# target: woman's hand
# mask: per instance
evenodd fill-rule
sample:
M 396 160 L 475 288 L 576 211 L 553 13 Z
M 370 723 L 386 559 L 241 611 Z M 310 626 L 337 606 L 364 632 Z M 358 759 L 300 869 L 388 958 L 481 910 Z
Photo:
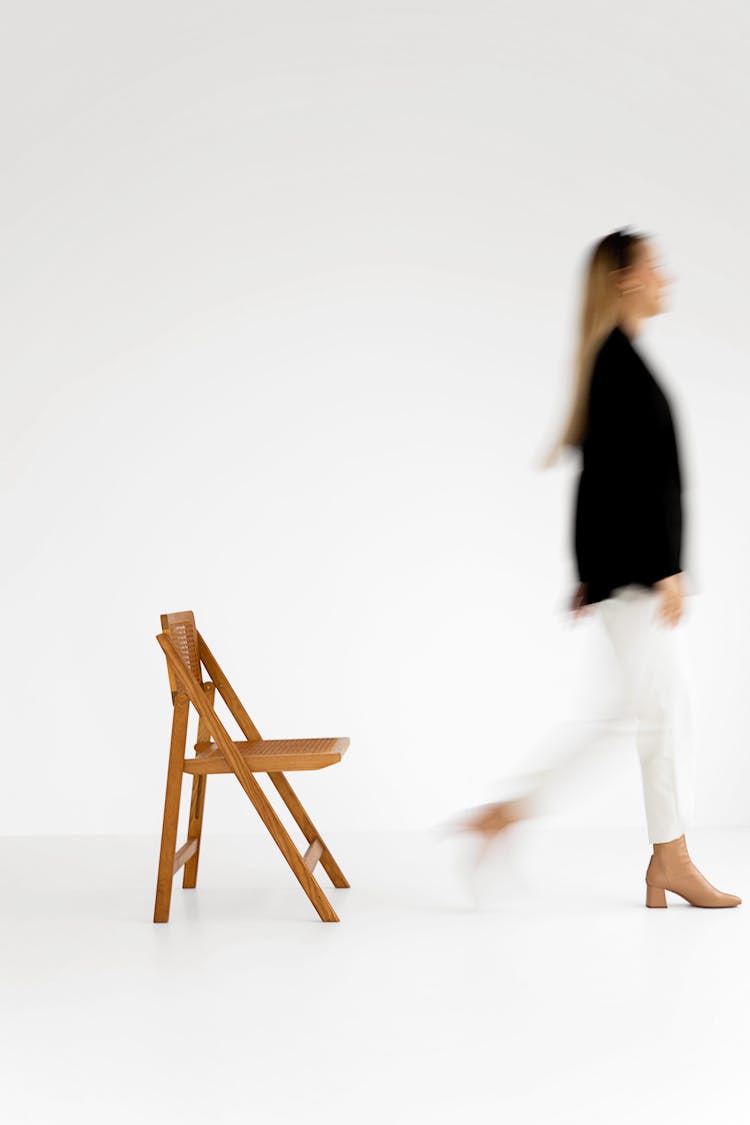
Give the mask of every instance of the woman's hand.
M 657 620 L 662 619 L 668 626 L 674 626 L 682 619 L 684 603 L 683 578 L 682 573 L 677 573 L 655 583 L 655 588 L 660 591 L 662 595 L 657 613 Z
M 590 614 L 592 607 L 584 604 L 587 588 L 587 583 L 581 582 L 575 590 L 571 600 L 570 611 L 575 618 L 579 618 Z

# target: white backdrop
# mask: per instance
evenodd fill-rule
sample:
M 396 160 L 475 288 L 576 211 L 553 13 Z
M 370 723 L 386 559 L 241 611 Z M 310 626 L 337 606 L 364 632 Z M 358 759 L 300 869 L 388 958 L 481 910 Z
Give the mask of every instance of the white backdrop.
M 637 1 L 605 12 L 596 4 L 379 3 L 30 3 L 6 12 L 2 83 L 3 527 L 3 834 L 159 832 L 171 711 L 164 659 L 156 641 L 160 612 L 189 609 L 265 737 L 349 735 L 352 745 L 341 766 L 299 778 L 298 790 L 323 829 L 427 827 L 464 804 L 491 798 L 507 771 L 524 767 L 551 723 L 583 706 L 597 623 L 570 624 L 562 611 L 574 578 L 569 536 L 576 459 L 545 473 L 536 467 L 567 406 L 583 254 L 594 240 L 623 222 L 654 232 L 674 281 L 670 312 L 646 325 L 640 344 L 674 398 L 688 478 L 686 559 L 694 594 L 681 629 L 689 651 L 699 746 L 697 819 L 703 824 L 747 824 L 750 770 L 746 745 L 748 478 L 747 203 L 747 11 L 718 2 L 710 30 L 690 6 Z M 588 782 L 566 815 L 573 824 L 644 824 L 635 749 Z M 226 778 L 209 785 L 206 829 L 254 832 L 255 816 L 237 784 Z

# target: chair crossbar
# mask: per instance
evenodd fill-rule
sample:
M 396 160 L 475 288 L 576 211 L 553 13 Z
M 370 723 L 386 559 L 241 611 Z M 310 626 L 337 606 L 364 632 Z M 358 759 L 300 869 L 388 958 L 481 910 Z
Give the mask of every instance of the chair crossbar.
M 179 849 L 174 858 L 173 875 L 197 852 L 198 846 L 198 842 L 197 838 L 190 839 Z
M 323 851 L 323 844 L 317 837 L 308 847 L 304 853 L 303 860 L 310 871 L 313 871 Z

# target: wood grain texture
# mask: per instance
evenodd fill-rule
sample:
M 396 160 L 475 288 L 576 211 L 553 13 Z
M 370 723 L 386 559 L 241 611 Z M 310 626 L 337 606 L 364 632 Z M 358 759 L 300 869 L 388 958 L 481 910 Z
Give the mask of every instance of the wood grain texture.
M 340 762 L 350 741 L 345 738 L 234 741 L 234 745 L 242 756 L 246 766 L 253 772 L 264 772 L 284 770 L 308 770 L 319 769 Z M 225 773 L 232 772 L 219 746 L 209 741 L 195 744 L 196 757 L 185 759 L 184 772 L 192 774 Z
M 205 773 L 194 776 L 191 796 L 190 815 L 188 827 L 188 840 L 196 839 L 197 845 L 195 851 L 186 864 L 183 876 L 183 888 L 191 889 L 196 887 L 206 789 L 207 783 Z M 203 689 L 212 705 L 214 700 L 215 692 L 215 685 L 209 681 L 203 684 Z M 199 717 L 198 731 L 197 736 L 199 740 L 208 740 L 208 733 L 203 719 Z
M 169 917 L 174 867 L 174 862 L 181 790 L 182 772 L 187 734 L 189 703 L 188 695 L 181 691 L 174 691 L 172 728 L 168 763 L 166 787 L 154 914 L 154 922 L 167 922 Z

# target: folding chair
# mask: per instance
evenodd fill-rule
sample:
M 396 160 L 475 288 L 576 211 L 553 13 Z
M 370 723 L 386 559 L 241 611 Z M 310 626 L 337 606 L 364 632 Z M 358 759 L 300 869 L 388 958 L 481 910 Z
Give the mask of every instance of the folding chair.
M 349 745 L 349 738 L 263 740 L 195 624 L 192 610 L 161 615 L 162 632 L 156 637 L 166 657 L 173 710 L 169 758 L 154 915 L 154 922 L 168 922 L 174 874 L 184 865 L 183 888 L 196 887 L 207 775 L 233 772 L 322 920 L 332 922 L 340 921 L 312 872 L 319 861 L 337 889 L 350 886 L 285 776 L 284 771 L 319 769 L 339 762 Z M 267 773 L 309 844 L 303 856 L 298 850 L 253 773 Z M 183 774 L 193 775 L 187 842 L 175 852 Z M 213 708 L 217 689 L 244 736 L 246 741 L 233 741 Z M 185 757 L 190 703 L 199 714 L 195 757 Z M 202 682 L 201 663 L 211 679 Z

